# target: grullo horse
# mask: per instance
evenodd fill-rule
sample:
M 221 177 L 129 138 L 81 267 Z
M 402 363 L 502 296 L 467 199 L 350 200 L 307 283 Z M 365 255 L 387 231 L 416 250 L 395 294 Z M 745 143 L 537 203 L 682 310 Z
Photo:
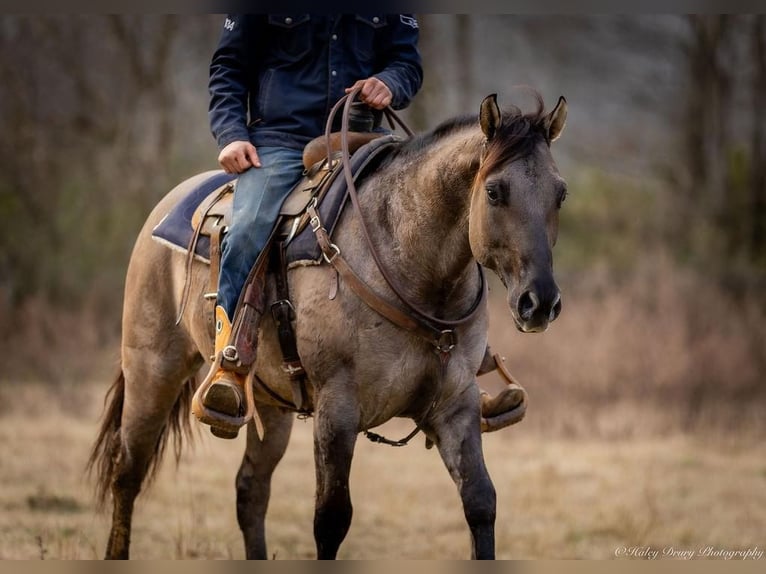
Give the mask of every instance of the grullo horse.
M 483 460 L 480 425 L 480 390 L 475 379 L 487 344 L 488 316 L 481 265 L 497 274 L 506 288 L 511 318 L 520 332 L 543 332 L 561 311 L 560 293 L 553 276 L 552 249 L 557 237 L 560 208 L 567 191 L 551 155 L 551 143 L 560 136 L 567 116 L 564 98 L 547 114 L 538 95 L 538 110 L 525 114 L 515 107 L 502 113 L 493 94 L 482 101 L 479 116 L 454 118 L 427 133 L 403 141 L 375 170 L 357 183 L 360 210 L 345 209 L 331 239 L 361 280 L 392 305 L 402 305 L 373 259 L 361 228 L 365 224 L 382 264 L 405 298 L 432 316 L 448 321 L 464 317 L 478 304 L 480 308 L 455 328 L 456 344 L 446 357 L 420 335 L 400 328 L 366 305 L 329 264 L 298 267 L 289 271 L 290 298 L 294 306 L 298 350 L 309 379 L 313 416 L 316 498 L 314 530 L 318 558 L 335 558 L 353 517 L 348 477 L 357 435 L 396 417 L 412 418 L 438 450 L 457 487 L 471 535 L 473 558 L 494 558 L 495 491 Z M 152 229 L 194 186 L 194 177 L 171 190 L 152 211 L 138 238 L 127 271 L 122 328 L 121 366 L 90 461 L 96 472 L 102 502 L 112 493 L 113 517 L 106 558 L 128 558 L 134 500 L 172 436 L 178 448 L 189 421 L 189 404 L 195 389 L 195 374 L 213 354 L 209 312 L 202 295 L 207 290 L 208 268 L 196 260 L 191 269 L 189 302 L 181 323 L 175 324 L 186 273 L 184 256 L 152 240 Z M 258 386 L 253 390 L 260 432 L 254 421 L 248 422 L 246 451 L 237 476 L 237 514 L 248 558 L 267 558 L 264 527 L 272 474 L 286 449 L 295 415 Z M 291 396 L 290 379 L 283 369 L 275 325 L 268 313 L 262 321 L 254 373 L 280 396 Z M 267 279 L 267 301 L 275 299 L 273 279 Z

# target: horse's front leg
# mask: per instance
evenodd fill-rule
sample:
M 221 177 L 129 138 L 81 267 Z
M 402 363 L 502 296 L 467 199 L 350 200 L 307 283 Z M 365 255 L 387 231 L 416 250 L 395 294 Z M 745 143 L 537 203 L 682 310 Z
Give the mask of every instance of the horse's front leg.
M 479 396 L 473 397 L 473 391 L 479 388 L 473 383 L 474 387 L 464 394 L 464 399 L 447 412 L 441 412 L 430 423 L 432 427 L 430 433 L 449 472 L 458 488 L 462 501 L 464 512 L 471 534 L 473 559 L 495 559 L 495 544 L 494 525 L 496 513 L 496 494 L 485 464 L 481 442 Z
M 267 559 L 267 551 L 265 533 L 265 518 L 270 497 L 272 474 L 283 456 L 288 444 L 293 422 L 293 414 L 281 408 L 257 404 L 257 411 L 263 423 L 264 433 L 263 439 L 259 438 L 254 421 L 250 421 L 247 430 L 247 447 L 236 480 L 238 523 L 243 534 L 247 559 Z
M 314 423 L 314 451 L 317 486 L 314 531 L 318 559 L 335 559 L 339 548 L 349 529 L 352 517 L 352 507 L 349 489 L 349 477 L 352 458 L 358 432 L 359 410 L 353 397 L 348 393 L 336 393 L 325 387 L 318 395 Z

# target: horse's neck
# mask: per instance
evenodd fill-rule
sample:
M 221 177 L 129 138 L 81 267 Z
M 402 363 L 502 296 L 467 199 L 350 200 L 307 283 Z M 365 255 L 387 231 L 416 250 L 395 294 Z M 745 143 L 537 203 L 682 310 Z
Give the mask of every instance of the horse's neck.
M 482 137 L 478 130 L 463 129 L 442 139 L 419 152 L 397 158 L 381 173 L 369 200 L 370 212 L 380 215 L 369 222 L 384 260 L 406 286 L 406 290 L 415 298 L 432 300 L 438 306 L 440 300 L 451 301 L 462 292 L 474 294 L 476 275 L 468 238 L 468 224 L 472 185 L 477 169 Z

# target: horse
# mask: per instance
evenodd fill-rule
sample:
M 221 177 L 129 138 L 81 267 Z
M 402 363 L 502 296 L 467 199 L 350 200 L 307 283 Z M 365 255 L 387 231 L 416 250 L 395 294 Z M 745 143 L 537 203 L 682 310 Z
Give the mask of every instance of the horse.
M 303 266 L 288 271 L 297 347 L 310 383 L 316 480 L 314 535 L 318 559 L 335 559 L 353 518 L 348 476 L 358 435 L 396 417 L 411 418 L 437 449 L 457 488 L 471 536 L 471 558 L 494 559 L 496 494 L 483 457 L 480 424 L 480 390 L 475 379 L 487 344 L 488 319 L 482 266 L 496 273 L 505 286 L 512 321 L 521 332 L 543 332 L 561 311 L 561 295 L 553 275 L 552 252 L 558 233 L 559 212 L 567 187 L 551 155 L 551 143 L 559 137 L 566 122 L 567 104 L 562 96 L 551 113 L 545 113 L 542 98 L 536 93 L 537 109 L 526 114 L 514 105 L 502 112 L 493 93 L 481 102 L 479 114 L 452 118 L 430 131 L 405 140 L 371 173 L 358 183 L 360 211 L 345 208 L 331 239 L 358 276 L 390 306 L 402 306 L 399 295 L 434 317 L 447 321 L 471 315 L 455 328 L 454 348 L 442 348 L 386 319 L 359 298 L 331 264 Z M 97 497 L 103 505 L 111 491 L 112 523 L 105 554 L 108 559 L 128 559 L 134 502 L 145 481 L 154 473 L 172 436 L 177 456 L 190 422 L 189 410 L 198 372 L 214 353 L 208 306 L 204 303 L 208 272 L 204 263 L 194 261 L 187 279 L 184 256 L 152 240 L 151 231 L 190 189 L 190 179 L 173 188 L 155 207 L 138 236 L 127 269 L 122 320 L 121 368 L 105 399 L 105 413 L 88 462 L 97 475 Z M 267 559 L 264 524 L 272 474 L 287 448 L 295 413 L 258 387 L 253 390 L 257 415 L 246 426 L 246 450 L 236 477 L 237 515 L 248 559 Z M 267 314 L 261 324 L 254 373 L 280 396 L 290 396 L 290 379 L 283 369 L 274 320 Z M 181 322 L 175 321 L 186 279 L 191 293 Z M 380 261 L 372 261 L 369 244 L 361 239 L 365 224 Z M 395 295 L 377 264 L 383 266 L 401 293 Z M 274 301 L 274 277 L 267 279 L 267 298 Z

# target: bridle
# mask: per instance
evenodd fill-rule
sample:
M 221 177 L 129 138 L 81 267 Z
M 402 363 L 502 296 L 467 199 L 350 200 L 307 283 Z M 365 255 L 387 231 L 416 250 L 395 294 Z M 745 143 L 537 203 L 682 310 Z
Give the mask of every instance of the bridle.
M 471 321 L 479 313 L 486 298 L 487 290 L 486 281 L 482 267 L 477 263 L 480 280 L 479 292 L 467 313 L 458 319 L 451 320 L 435 317 L 407 298 L 384 265 L 373 241 L 361 209 L 351 167 L 348 139 L 349 116 L 352 102 L 362 88 L 357 88 L 337 101 L 330 112 L 326 126 L 326 137 L 328 144 L 328 161 L 332 161 L 332 151 L 330 147 L 330 134 L 335 117 L 342 105 L 341 128 L 341 161 L 348 192 L 369 250 L 377 267 L 386 283 L 409 313 L 388 302 L 373 291 L 346 262 L 337 246 L 331 242 L 329 236 L 322 226 L 315 205 L 309 206 L 309 213 L 312 218 L 312 226 L 326 261 L 333 265 L 349 286 L 366 304 L 391 322 L 418 335 L 432 344 L 445 363 L 457 343 L 456 328 Z M 387 107 L 384 112 L 392 126 L 396 123 L 411 137 L 414 133 L 391 108 Z

